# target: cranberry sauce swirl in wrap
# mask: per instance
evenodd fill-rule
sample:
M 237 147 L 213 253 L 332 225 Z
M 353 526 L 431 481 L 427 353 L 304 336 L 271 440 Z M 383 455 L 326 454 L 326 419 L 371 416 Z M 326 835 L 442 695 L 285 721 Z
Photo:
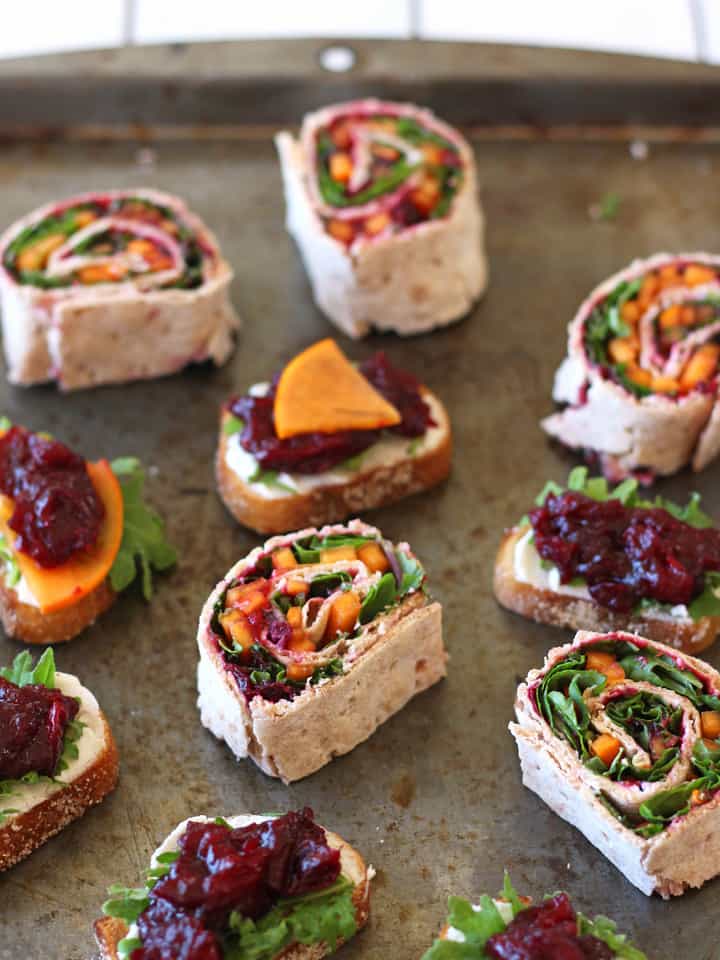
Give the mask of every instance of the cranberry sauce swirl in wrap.
M 647 260 L 639 260 L 600 285 L 583 303 L 569 327 L 568 355 L 556 374 L 553 399 L 568 407 L 541 422 L 547 433 L 569 447 L 583 449 L 599 463 L 609 480 L 620 480 L 631 473 L 649 481 L 656 475 L 669 475 L 691 462 L 695 471 L 703 469 L 720 451 L 720 416 L 717 373 L 720 354 L 720 257 L 701 253 L 685 254 L 659 254 Z
M 299 140 L 286 131 L 276 137 L 285 186 L 288 229 L 298 244 L 311 280 L 316 303 L 342 331 L 359 338 L 374 328 L 410 335 L 442 326 L 466 314 L 485 288 L 487 271 L 483 242 L 483 219 L 477 195 L 475 164 L 470 146 L 456 130 L 436 118 L 430 111 L 411 105 L 369 99 L 331 106 L 304 117 Z
M 720 675 L 706 663 L 656 642 L 626 632 L 600 634 L 580 631 L 571 644 L 550 650 L 542 670 L 533 670 L 519 687 L 515 707 L 518 722 L 510 726 L 518 746 L 525 785 L 541 797 L 559 815 L 574 825 L 645 894 L 657 892 L 666 898 L 702 884 L 720 872 Z
M 65 390 L 171 374 L 189 363 L 211 359 L 218 364 L 226 362 L 232 347 L 232 333 L 240 324 L 228 297 L 233 274 L 210 231 L 177 197 L 147 189 L 87 193 L 38 209 L 10 227 L 0 240 L 0 296 L 5 354 L 10 382 L 25 385 L 54 380 Z

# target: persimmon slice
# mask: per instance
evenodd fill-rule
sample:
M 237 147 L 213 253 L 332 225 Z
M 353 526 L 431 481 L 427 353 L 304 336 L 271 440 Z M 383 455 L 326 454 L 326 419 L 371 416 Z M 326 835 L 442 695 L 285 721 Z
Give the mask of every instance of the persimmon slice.
M 48 569 L 41 567 L 30 557 L 13 549 L 14 557 L 42 613 L 47 613 L 73 605 L 97 587 L 108 575 L 119 549 L 123 533 L 124 505 L 121 487 L 107 460 L 102 460 L 95 463 L 87 463 L 87 469 L 93 484 L 105 508 L 105 515 L 98 539 L 91 551 L 82 554 L 57 567 Z M 0 531 L 4 536 L 9 547 L 13 547 L 16 534 L 7 524 L 14 508 L 13 500 L 0 494 Z
M 277 436 L 281 439 L 314 432 L 333 433 L 344 430 L 370 430 L 393 426 L 401 422 L 401 415 L 348 360 L 334 341 L 328 338 L 315 344 L 296 356 L 284 369 L 278 382 L 274 404 L 274 417 Z

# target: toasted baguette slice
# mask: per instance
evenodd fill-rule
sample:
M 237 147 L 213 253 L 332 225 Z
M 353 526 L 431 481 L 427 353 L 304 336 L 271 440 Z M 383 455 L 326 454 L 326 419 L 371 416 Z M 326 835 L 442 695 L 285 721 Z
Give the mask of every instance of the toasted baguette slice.
M 107 579 L 76 603 L 60 610 L 44 613 L 37 607 L 20 600 L 17 592 L 9 586 L 0 578 L 0 618 L 4 631 L 9 637 L 31 644 L 53 644 L 65 642 L 75 637 L 91 624 L 116 601 L 117 595 Z
M 337 479 L 337 471 L 314 475 L 312 489 L 297 493 L 248 482 L 229 466 L 227 457 L 229 445 L 238 441 L 225 434 L 224 427 L 230 415 L 226 410 L 221 415 L 219 441 L 216 459 L 216 478 L 220 496 L 230 512 L 242 524 L 265 535 L 338 521 L 365 511 L 396 502 L 410 495 L 430 489 L 445 480 L 450 471 L 452 447 L 450 422 L 446 411 L 435 395 L 425 390 L 437 427 L 433 431 L 432 441 L 416 455 L 404 455 L 387 463 L 378 463 L 347 473 L 347 479 Z
M 358 932 L 367 924 L 370 908 L 370 882 L 375 874 L 373 868 L 367 866 L 358 851 L 336 834 L 326 830 L 327 841 L 330 846 L 340 850 L 342 875 L 348 878 L 354 885 L 353 898 Z M 118 944 L 127 935 L 129 928 L 123 921 L 115 918 L 105 917 L 94 922 L 94 932 L 100 951 L 100 960 L 119 960 Z M 325 943 L 306 945 L 295 943 L 283 949 L 273 960 L 319 960 L 331 952 Z M 177 848 L 177 841 L 184 831 L 189 819 L 179 825 L 156 851 L 152 859 L 152 865 L 156 865 L 158 855 Z M 232 826 L 241 826 L 248 822 L 265 820 L 265 817 L 243 816 L 226 818 Z M 194 817 L 190 820 L 208 820 L 204 817 Z
M 0 798 L 0 814 L 3 809 L 20 811 L 6 813 L 4 819 L 0 817 L 0 870 L 5 870 L 26 857 L 92 806 L 100 802 L 117 784 L 119 768 L 117 749 L 109 725 L 94 696 L 73 675 L 56 673 L 56 685 L 65 695 L 80 698 L 80 708 L 76 719 L 86 725 L 77 743 L 79 754 L 54 781 L 20 785 L 10 794 Z
M 515 572 L 514 553 L 517 543 L 527 532 L 527 527 L 516 528 L 508 531 L 503 538 L 496 559 L 494 574 L 494 592 L 497 600 L 504 607 L 529 619 L 554 626 L 599 632 L 625 631 L 641 635 L 689 653 L 697 653 L 713 643 L 720 629 L 720 617 L 704 617 L 695 622 L 689 617 L 680 618 L 664 612 L 654 613 L 650 610 L 625 614 L 615 612 L 596 603 L 591 599 L 545 589 L 517 579 Z

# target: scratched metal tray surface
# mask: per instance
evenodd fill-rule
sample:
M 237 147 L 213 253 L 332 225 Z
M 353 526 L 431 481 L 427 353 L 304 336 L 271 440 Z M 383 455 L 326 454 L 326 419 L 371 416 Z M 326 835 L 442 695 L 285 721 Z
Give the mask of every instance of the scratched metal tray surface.
M 720 206 L 720 150 L 712 122 L 718 77 L 706 68 L 582 54 L 407 43 L 355 44 L 359 64 L 351 77 L 328 77 L 317 68 L 318 43 L 289 41 L 97 54 L 4 64 L 0 68 L 0 223 L 5 224 L 45 201 L 87 189 L 145 184 L 179 193 L 213 226 L 236 273 L 232 295 L 245 323 L 231 361 L 223 369 L 195 368 L 173 378 L 63 396 L 50 386 L 22 390 L 0 383 L 0 411 L 31 428 L 47 429 L 91 458 L 136 453 L 149 468 L 148 496 L 164 514 L 181 558 L 177 571 L 156 580 L 156 596 L 149 606 L 131 589 L 97 625 L 55 653 L 60 669 L 75 673 L 94 691 L 112 723 L 122 759 L 121 785 L 109 799 L 0 879 L 0 958 L 81 960 L 94 954 L 91 928 L 109 883 L 138 881 L 157 842 L 187 815 L 276 811 L 310 804 L 320 819 L 354 843 L 377 869 L 371 924 L 342 954 L 348 960 L 417 959 L 433 940 L 450 892 L 472 897 L 499 887 L 506 866 L 520 890 L 537 896 L 565 887 L 584 911 L 608 913 L 656 960 L 717 959 L 717 882 L 668 904 L 639 894 L 594 848 L 521 786 L 516 751 L 507 730 L 517 681 L 568 633 L 532 624 L 498 609 L 490 589 L 494 553 L 503 528 L 521 515 L 546 478 L 562 479 L 574 460 L 546 442 L 537 421 L 549 409 L 552 374 L 565 350 L 565 324 L 588 289 L 632 258 L 657 250 L 716 249 Z M 334 331 L 314 307 L 296 250 L 284 230 L 281 184 L 270 133 L 323 100 L 369 92 L 424 100 L 467 126 L 476 141 L 491 267 L 490 291 L 471 316 L 445 331 L 407 341 L 385 335 L 356 344 L 337 337 L 355 360 L 381 347 L 440 394 L 452 417 L 456 448 L 452 478 L 438 490 L 366 516 L 394 539 L 408 538 L 428 567 L 430 591 L 443 603 L 450 676 L 406 707 L 357 750 L 289 788 L 234 758 L 199 725 L 195 703 L 196 621 L 205 597 L 231 564 L 259 541 L 229 518 L 215 492 L 212 471 L 218 406 L 227 395 L 271 374 L 299 349 Z M 660 489 L 681 499 L 696 488 L 720 518 L 719 463 L 697 477 L 685 472 Z M 588 209 L 609 192 L 621 198 L 614 220 L 594 221 Z M 634 159 L 628 143 L 639 134 L 648 142 L 647 157 Z M 8 662 L 22 647 L 1 637 L 0 662 Z M 707 659 L 720 667 L 720 652 L 711 649 Z

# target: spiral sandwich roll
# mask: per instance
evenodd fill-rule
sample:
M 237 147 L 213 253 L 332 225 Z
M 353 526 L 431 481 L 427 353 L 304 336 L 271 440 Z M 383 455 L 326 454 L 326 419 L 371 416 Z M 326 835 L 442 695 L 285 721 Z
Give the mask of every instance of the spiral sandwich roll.
M 208 228 L 177 197 L 147 189 L 87 193 L 45 206 L 12 225 L 0 239 L 0 299 L 8 377 L 13 384 L 27 385 L 54 380 L 65 390 L 166 375 L 182 369 L 186 364 L 210 359 L 220 365 L 228 358 L 239 322 L 228 297 L 233 274 Z
M 555 812 L 578 828 L 634 884 L 646 894 L 656 892 L 666 898 L 700 886 L 720 870 L 720 674 L 701 661 L 660 644 L 629 633 L 598 634 L 580 631 L 571 644 L 550 651 L 541 670 L 533 670 L 519 687 L 515 707 L 517 722 L 509 726 L 518 746 L 525 785 L 539 795 Z
M 717 372 L 720 359 L 720 257 L 706 253 L 662 254 L 635 262 L 597 287 L 580 307 L 569 328 L 568 354 L 556 374 L 552 398 L 566 408 L 542 421 L 544 431 L 570 448 L 582 449 L 599 462 L 608 479 L 619 480 L 633 473 L 644 479 L 675 473 L 690 462 L 695 471 L 703 469 L 720 453 L 720 419 Z
M 337 326 L 350 336 L 362 337 L 373 328 L 412 335 L 446 325 L 464 315 L 485 289 L 487 272 L 483 241 L 483 216 L 478 202 L 474 158 L 468 142 L 454 129 L 417 106 L 369 99 L 331 106 L 306 116 L 298 139 L 284 131 L 275 138 L 283 171 L 287 209 L 287 226 L 298 245 L 309 274 L 316 303 Z

